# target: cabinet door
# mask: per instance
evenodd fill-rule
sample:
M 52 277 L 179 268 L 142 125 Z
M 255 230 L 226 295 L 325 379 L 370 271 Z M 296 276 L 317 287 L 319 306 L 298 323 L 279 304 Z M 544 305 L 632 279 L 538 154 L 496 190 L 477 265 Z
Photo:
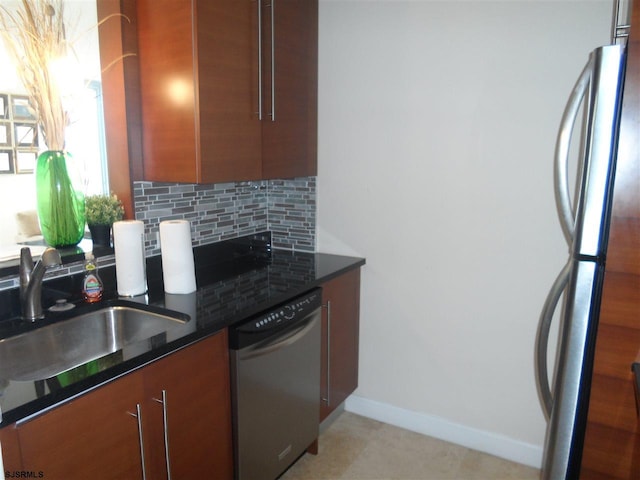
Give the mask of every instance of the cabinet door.
M 18 436 L 15 424 L 7 426 L 0 430 L 0 442 L 2 450 L 2 459 L 5 472 L 8 471 L 14 472 L 23 470 Z
M 126 376 L 23 424 L 17 427 L 23 463 L 23 470 L 43 473 L 43 478 L 76 480 L 97 479 L 142 479 L 142 467 L 138 423 L 135 416 L 137 399 L 142 398 L 142 382 L 138 372 Z
M 166 478 L 166 461 L 164 443 L 164 429 L 163 406 L 166 411 L 167 433 L 169 460 L 172 479 L 203 478 L 230 479 L 233 475 L 228 348 L 226 330 L 218 334 L 168 356 L 145 368 L 145 402 L 150 444 L 148 449 L 151 478 L 158 479 Z
M 141 105 L 143 132 L 143 159 L 145 180 L 166 181 L 196 181 L 199 169 L 196 161 L 197 149 L 196 97 L 194 86 L 193 32 L 191 8 L 190 2 L 166 0 L 138 0 L 137 4 L 138 36 L 138 59 L 140 67 Z
M 257 3 L 247 0 L 210 0 L 198 2 L 187 0 L 138 0 L 137 4 L 144 161 L 144 179 L 152 181 L 169 181 L 199 183 L 210 183 L 258 179 L 261 174 L 261 124 L 258 118 Z
M 318 47 L 318 0 L 279 0 L 272 2 L 263 0 L 264 19 L 263 34 L 265 115 L 262 130 L 262 166 L 263 178 L 286 178 L 317 175 L 317 85 Z
M 207 0 L 197 2 L 197 21 L 198 55 L 197 60 L 201 155 L 202 174 L 199 182 L 210 183 L 261 179 L 261 123 L 258 117 L 259 82 L 258 77 L 258 21 L 257 2 L 250 0 Z M 176 0 L 168 0 L 171 5 Z
M 357 388 L 358 380 L 359 309 L 360 287 L 360 269 L 355 269 L 323 284 L 323 328 L 321 384 L 321 391 L 322 397 L 320 415 L 321 422 Z

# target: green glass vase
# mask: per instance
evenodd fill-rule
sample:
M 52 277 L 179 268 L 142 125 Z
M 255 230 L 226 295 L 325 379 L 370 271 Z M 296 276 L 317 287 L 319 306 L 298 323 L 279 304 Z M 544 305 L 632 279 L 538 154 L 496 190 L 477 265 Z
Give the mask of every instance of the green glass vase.
M 85 208 L 84 195 L 80 187 L 80 181 L 72 171 L 73 166 L 68 164 L 73 160 L 69 152 L 48 150 L 39 155 L 36 167 L 36 180 L 37 208 L 41 230 L 47 244 L 56 248 L 63 248 L 77 245 L 83 237 L 85 222 Z

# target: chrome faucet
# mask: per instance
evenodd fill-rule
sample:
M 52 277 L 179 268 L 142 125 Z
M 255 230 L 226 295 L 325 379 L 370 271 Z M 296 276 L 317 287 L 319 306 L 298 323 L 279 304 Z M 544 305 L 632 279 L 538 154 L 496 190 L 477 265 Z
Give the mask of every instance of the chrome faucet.
M 39 260 L 34 267 L 30 249 L 27 247 L 22 247 L 21 252 L 19 271 L 20 285 L 20 299 L 23 319 L 33 322 L 44 317 L 41 294 L 43 277 L 47 269 L 53 266 L 61 265 L 61 258 L 59 252 L 54 248 L 48 248 L 43 252 Z

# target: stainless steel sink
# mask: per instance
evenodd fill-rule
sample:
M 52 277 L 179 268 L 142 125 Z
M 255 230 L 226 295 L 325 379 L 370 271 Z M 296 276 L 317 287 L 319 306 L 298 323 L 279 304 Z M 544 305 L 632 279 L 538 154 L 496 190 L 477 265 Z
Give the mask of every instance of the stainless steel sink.
M 77 316 L 8 338 L 0 340 L 0 378 L 17 381 L 31 381 L 47 379 L 75 367 L 117 351 L 127 345 L 145 340 L 189 321 L 189 316 L 176 312 L 144 309 L 131 305 L 112 305 L 101 309 L 83 313 L 79 311 Z

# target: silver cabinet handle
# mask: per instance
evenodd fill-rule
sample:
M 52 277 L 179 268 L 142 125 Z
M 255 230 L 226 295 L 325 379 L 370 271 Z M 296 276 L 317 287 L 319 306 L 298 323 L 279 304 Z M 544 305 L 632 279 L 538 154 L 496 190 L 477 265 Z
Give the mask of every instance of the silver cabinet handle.
M 154 401 L 162 404 L 163 410 L 163 420 L 164 440 L 165 456 L 167 475 L 167 479 L 171 480 L 171 470 L 170 466 L 169 445 L 168 425 L 167 402 L 167 394 L 166 390 L 162 390 L 162 398 L 160 399 L 153 398 Z
M 328 300 L 326 306 L 322 305 L 327 309 L 327 349 L 326 372 L 326 377 L 327 385 L 326 396 L 321 399 L 328 405 L 330 404 L 330 369 L 331 363 L 330 359 L 331 351 L 331 342 L 330 338 L 331 330 L 331 302 Z
M 143 438 L 143 429 L 142 422 L 141 409 L 140 404 L 136 404 L 136 413 L 126 412 L 137 419 L 138 430 L 140 451 L 140 455 L 142 470 L 142 479 L 146 480 L 146 475 L 145 458 Z
M 553 403 L 553 398 L 550 390 L 547 361 L 547 355 L 549 332 L 553 316 L 560 298 L 566 287 L 570 276 L 572 264 L 568 262 L 561 271 L 554 282 L 549 292 L 542 309 L 538 330 L 536 342 L 536 381 L 542 401 L 545 414 L 549 419 Z
M 592 73 L 593 63 L 591 58 L 585 66 L 578 79 L 571 93 L 563 114 L 557 139 L 554 163 L 554 187 L 559 209 L 561 226 L 567 241 L 571 246 L 575 222 L 575 208 L 571 199 L 568 177 L 568 158 L 571 139 L 578 111 L 589 85 Z M 580 170 L 576 178 L 580 179 L 582 175 Z
M 258 23 L 258 36 L 257 34 L 258 42 L 258 119 L 261 120 L 263 119 L 263 92 L 262 77 L 263 71 L 262 48 L 262 0 L 256 0 L 257 5 Z
M 637 410 L 637 415 L 640 415 L 640 363 L 634 362 L 632 365 L 632 372 L 634 373 L 635 385 L 635 394 Z
M 275 0 L 271 0 L 271 64 L 271 111 L 270 115 L 272 123 L 275 120 L 275 29 L 274 25 L 275 11 Z

